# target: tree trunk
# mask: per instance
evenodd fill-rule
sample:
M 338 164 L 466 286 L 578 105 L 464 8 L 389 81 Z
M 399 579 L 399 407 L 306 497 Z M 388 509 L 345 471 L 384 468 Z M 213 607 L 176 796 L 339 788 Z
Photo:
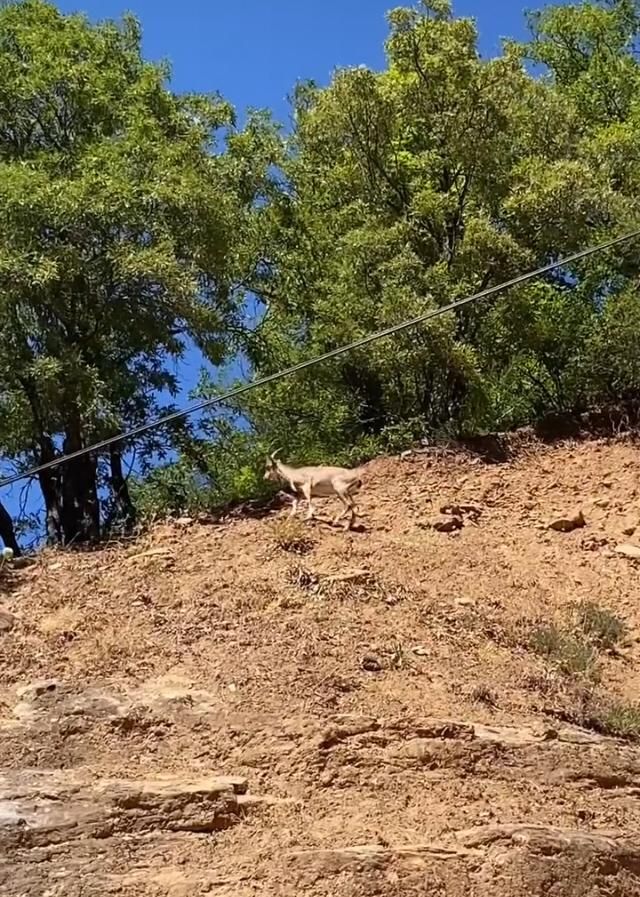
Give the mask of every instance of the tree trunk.
M 111 524 L 120 524 L 126 532 L 132 528 L 136 520 L 136 511 L 129 492 L 127 480 L 123 472 L 121 451 L 114 446 L 110 446 L 110 455 L 111 488 L 113 493 L 113 508 Z
M 97 463 L 89 454 L 61 464 L 60 475 L 62 499 L 62 521 L 65 545 L 97 542 L 100 537 L 100 521 L 99 502 L 97 492 Z M 63 444 L 63 453 L 68 454 L 83 448 L 80 425 L 74 422 L 69 428 Z
M 45 503 L 46 519 L 47 543 L 52 546 L 62 545 L 64 541 L 64 534 L 62 524 L 62 499 L 59 478 L 59 470 L 55 468 L 43 471 L 39 475 L 40 486 Z M 40 439 L 40 463 L 46 463 L 55 459 L 55 450 L 52 439 L 43 435 Z
M 85 456 L 40 473 L 39 480 L 46 507 L 47 542 L 51 545 L 62 545 L 79 544 L 98 541 L 100 534 L 100 514 L 97 490 L 97 464 L 91 456 Z M 20 381 L 30 405 L 37 430 L 36 446 L 40 456 L 40 463 L 51 462 L 56 456 L 55 445 L 46 428 L 39 398 L 33 382 L 23 377 Z M 70 402 L 68 408 L 68 422 L 63 447 L 63 453 L 73 452 L 83 447 L 81 418 L 74 403 Z
M 0 501 L 0 537 L 6 547 L 12 549 L 15 557 L 19 557 L 22 553 L 16 539 L 12 519 L 4 506 Z

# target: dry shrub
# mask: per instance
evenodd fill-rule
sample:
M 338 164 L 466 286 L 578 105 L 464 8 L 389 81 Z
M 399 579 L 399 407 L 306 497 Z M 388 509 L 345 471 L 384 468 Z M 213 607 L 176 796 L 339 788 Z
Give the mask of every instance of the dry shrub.
M 640 704 L 629 704 L 613 699 L 609 699 L 601 706 L 598 715 L 594 718 L 601 732 L 616 737 L 634 741 L 640 740 Z
M 633 741 L 640 741 L 640 705 L 622 701 L 587 683 L 564 683 L 564 688 L 559 682 L 556 698 L 556 708 L 552 711 L 552 715 L 571 723 L 607 736 Z
M 355 573 L 338 574 L 328 576 L 321 580 L 318 587 L 318 594 L 329 597 L 334 600 L 349 602 L 362 601 L 379 601 L 393 606 L 407 597 L 407 591 L 403 587 L 388 582 L 378 575 L 368 571 L 361 571 Z
M 284 551 L 300 555 L 306 554 L 313 549 L 314 543 L 303 521 L 292 517 L 286 517 L 276 520 L 272 527 L 272 538 L 278 548 Z
M 479 683 L 475 685 L 470 694 L 470 698 L 473 703 L 483 705 L 490 708 L 496 708 L 498 704 L 497 698 L 493 690 L 486 683 Z
M 319 582 L 319 576 L 299 563 L 289 568 L 286 573 L 286 578 L 287 582 L 302 590 L 314 590 L 317 586 Z
M 531 635 L 530 646 L 535 653 L 542 657 L 566 676 L 583 676 L 593 681 L 598 681 L 600 674 L 597 650 L 589 641 L 559 627 L 555 624 L 536 626 Z
M 610 611 L 591 601 L 582 601 L 574 607 L 571 617 L 563 626 L 556 623 L 537 625 L 530 634 L 529 647 L 564 675 L 570 677 L 583 677 L 594 682 L 599 681 L 600 675 L 599 652 L 611 650 L 622 641 L 626 634 L 626 624 Z
M 628 632 L 625 622 L 607 609 L 600 607 L 597 603 L 590 601 L 582 601 L 576 607 L 574 613 L 575 629 L 583 634 L 586 639 L 601 650 L 611 650 L 623 640 Z
M 554 703 L 549 711 L 552 715 L 574 724 L 603 734 L 628 740 L 640 740 L 640 705 L 626 703 L 602 691 L 599 686 L 601 678 L 600 651 L 611 651 L 625 638 L 627 631 L 626 623 L 610 611 L 591 601 L 583 601 L 574 607 L 570 621 L 564 626 L 553 623 L 535 627 L 530 635 L 529 647 L 547 662 L 547 670 L 538 690 Z

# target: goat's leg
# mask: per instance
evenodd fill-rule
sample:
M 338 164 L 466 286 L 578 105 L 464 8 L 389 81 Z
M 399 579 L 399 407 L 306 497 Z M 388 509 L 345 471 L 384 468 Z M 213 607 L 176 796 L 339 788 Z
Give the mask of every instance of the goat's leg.
M 351 502 L 351 506 L 355 514 L 360 514 L 359 508 L 357 504 L 356 497 L 359 492 L 359 487 L 353 491 L 349 491 L 348 494 Z
M 299 501 L 297 494 L 293 494 L 291 510 L 289 516 L 294 517 L 298 509 Z
M 340 516 L 336 518 L 336 522 L 344 517 L 348 513 L 350 516 L 345 528 L 346 530 L 350 530 L 355 522 L 356 517 L 354 500 L 348 490 L 337 493 L 340 499 L 344 502 L 345 508 Z
M 304 496 L 307 502 L 308 508 L 306 518 L 307 521 L 312 520 L 314 516 L 313 505 L 312 507 L 311 484 L 306 482 L 301 488 Z
M 350 517 L 345 527 L 346 530 L 350 530 L 356 522 L 356 515 L 355 506 L 352 500 L 349 509 L 350 513 Z
M 343 505 L 342 511 L 336 515 L 333 519 L 332 524 L 335 525 L 341 520 L 342 520 L 349 511 L 349 503 L 347 499 L 341 494 L 337 491 L 337 495 Z

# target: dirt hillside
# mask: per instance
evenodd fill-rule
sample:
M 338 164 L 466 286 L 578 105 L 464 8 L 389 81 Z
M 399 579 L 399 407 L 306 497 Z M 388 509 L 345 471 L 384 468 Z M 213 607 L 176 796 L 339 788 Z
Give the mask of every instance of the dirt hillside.
M 0 894 L 34 897 L 252 895 L 390 895 L 618 897 L 640 893 L 640 450 L 634 441 L 621 439 L 524 448 L 509 463 L 489 465 L 464 454 L 425 454 L 370 463 L 361 497 L 362 529 L 347 533 L 324 524 L 290 525 L 286 511 L 214 524 L 181 521 L 156 527 L 134 543 L 88 552 L 43 553 L 31 568 L 0 571 Z M 318 504 L 326 519 L 336 509 Z

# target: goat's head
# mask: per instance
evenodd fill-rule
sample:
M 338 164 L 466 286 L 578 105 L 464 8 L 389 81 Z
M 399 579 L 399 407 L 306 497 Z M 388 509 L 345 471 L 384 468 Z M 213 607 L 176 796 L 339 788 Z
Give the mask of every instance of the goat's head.
M 267 458 L 264 479 L 276 482 L 280 479 L 279 474 L 277 460 L 277 456 L 280 450 L 278 449 Z

